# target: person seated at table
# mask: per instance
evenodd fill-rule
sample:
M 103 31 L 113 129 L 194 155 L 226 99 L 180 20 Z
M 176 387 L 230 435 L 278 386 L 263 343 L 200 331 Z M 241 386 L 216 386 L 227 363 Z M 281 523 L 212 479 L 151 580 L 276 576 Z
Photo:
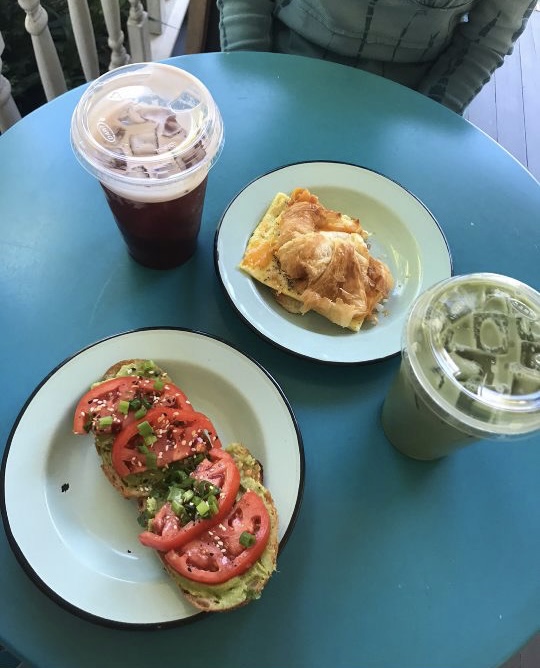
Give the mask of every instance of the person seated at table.
M 221 47 L 223 51 L 245 50 L 266 51 L 316 57 L 360 68 L 396 81 L 422 93 L 461 114 L 511 52 L 515 42 L 524 28 L 538 0 L 217 0 Z

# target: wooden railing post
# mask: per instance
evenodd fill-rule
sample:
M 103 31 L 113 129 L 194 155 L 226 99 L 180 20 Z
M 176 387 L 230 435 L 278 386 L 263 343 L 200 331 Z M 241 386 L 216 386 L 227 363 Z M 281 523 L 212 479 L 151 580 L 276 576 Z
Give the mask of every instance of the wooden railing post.
M 119 0 L 101 0 L 105 23 L 107 28 L 108 36 L 108 44 L 111 50 L 111 59 L 109 67 L 110 70 L 129 63 L 130 58 L 124 46 L 124 34 L 121 29 L 121 18 L 120 13 Z
M 148 17 L 149 21 L 149 32 L 154 35 L 160 35 L 162 32 L 162 13 L 161 9 L 163 0 L 147 0 L 146 4 Z
M 187 12 L 187 31 L 184 48 L 184 53 L 187 54 L 199 53 L 204 50 L 207 33 L 210 14 L 210 0 L 191 0 L 188 5 Z
M 87 81 L 91 81 L 99 76 L 99 64 L 94 31 L 87 0 L 68 0 L 68 7 L 75 40 L 84 75 Z
M 2 55 L 5 45 L 1 32 L 0 34 L 0 132 L 3 132 L 13 125 L 17 121 L 21 118 L 20 113 L 11 94 L 11 86 L 9 82 L 2 74 Z
M 127 21 L 127 27 L 129 43 L 132 60 L 135 62 L 146 62 L 152 60 L 149 37 L 148 20 L 148 16 L 140 0 L 129 0 L 130 6 L 129 15 Z
M 31 36 L 38 69 L 47 100 L 50 100 L 65 92 L 67 88 L 61 64 L 48 27 L 48 15 L 39 0 L 18 0 L 18 3 L 26 13 L 25 26 L 27 31 Z

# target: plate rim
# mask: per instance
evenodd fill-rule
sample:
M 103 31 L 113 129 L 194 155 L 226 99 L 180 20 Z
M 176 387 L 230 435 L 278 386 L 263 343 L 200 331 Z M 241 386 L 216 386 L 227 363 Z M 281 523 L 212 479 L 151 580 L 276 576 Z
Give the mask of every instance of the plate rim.
M 291 349 L 277 340 L 265 334 L 237 307 L 227 289 L 220 268 L 219 238 L 223 223 L 231 207 L 245 191 L 260 180 L 272 174 L 295 166 L 319 164 L 324 165 L 339 165 L 356 168 L 379 176 L 395 184 L 415 200 L 427 213 L 432 220 L 439 233 L 447 252 L 450 273 L 449 277 L 454 276 L 454 262 L 448 241 L 437 219 L 432 212 L 421 199 L 398 181 L 375 169 L 354 163 L 345 161 L 322 159 L 312 159 L 287 163 L 269 170 L 255 177 L 247 183 L 232 197 L 221 216 L 214 235 L 214 269 L 223 290 L 234 311 L 259 337 L 273 346 L 295 357 L 330 366 L 365 366 L 377 363 L 397 357 L 400 353 L 400 349 L 387 355 L 359 360 L 326 359 Z
M 156 331 L 184 332 L 211 339 L 232 349 L 244 357 L 266 375 L 278 393 L 290 417 L 295 432 L 299 458 L 299 483 L 294 506 L 288 526 L 278 545 L 278 557 L 282 554 L 298 519 L 303 499 L 305 484 L 305 453 L 302 434 L 295 414 L 287 397 L 279 384 L 270 372 L 258 361 L 235 345 L 220 336 L 209 333 L 199 329 L 162 325 L 164 326 L 147 326 L 127 330 L 103 337 L 83 347 L 66 357 L 44 376 L 34 388 L 21 407 L 10 430 L 0 464 L 0 513 L 8 544 L 21 568 L 42 593 L 65 610 L 80 618 L 109 628 L 139 630 L 155 630 L 180 627 L 212 616 L 211 613 L 200 611 L 183 618 L 159 622 L 124 622 L 110 619 L 89 612 L 66 600 L 47 584 L 29 563 L 12 532 L 7 509 L 5 483 L 6 470 L 12 443 L 20 423 L 39 391 L 46 385 L 48 381 L 68 363 L 87 351 L 111 340 L 141 332 Z

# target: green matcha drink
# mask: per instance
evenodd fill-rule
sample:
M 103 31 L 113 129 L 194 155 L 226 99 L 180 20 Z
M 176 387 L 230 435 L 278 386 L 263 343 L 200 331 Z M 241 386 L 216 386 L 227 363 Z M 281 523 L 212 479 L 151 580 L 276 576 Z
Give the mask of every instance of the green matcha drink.
M 454 277 L 435 285 L 419 297 L 410 311 L 404 331 L 401 367 L 384 403 L 382 414 L 382 426 L 387 437 L 398 450 L 411 457 L 423 460 L 437 459 L 480 439 L 497 439 L 525 437 L 540 429 L 540 294 L 530 287 L 511 278 L 488 272 Z

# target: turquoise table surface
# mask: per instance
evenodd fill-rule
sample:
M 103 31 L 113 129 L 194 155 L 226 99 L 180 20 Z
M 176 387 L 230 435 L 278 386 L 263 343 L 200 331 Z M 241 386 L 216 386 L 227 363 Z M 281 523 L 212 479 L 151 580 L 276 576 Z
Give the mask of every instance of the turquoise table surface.
M 159 630 L 118 630 L 86 621 L 53 602 L 29 579 L 10 550 L 3 528 L 0 533 L 0 643 L 39 668 L 178 666 L 247 667 L 496 668 L 540 629 L 540 435 L 514 444 L 480 443 L 436 463 L 420 463 L 403 457 L 384 439 L 379 422 L 380 406 L 399 363 L 398 357 L 368 365 L 333 366 L 296 357 L 267 343 L 242 321 L 226 298 L 214 268 L 213 247 L 216 228 L 229 202 L 249 181 L 284 164 L 312 160 L 342 161 L 370 168 L 392 178 L 419 197 L 437 218 L 450 246 L 455 274 L 486 270 L 506 274 L 540 288 L 540 186 L 508 153 L 462 118 L 418 94 L 375 76 L 331 63 L 279 55 L 238 53 L 188 56 L 171 60 L 205 81 L 223 112 L 227 143 L 210 177 L 198 252 L 183 268 L 162 272 L 142 268 L 129 259 L 97 182 L 76 164 L 69 143 L 69 119 L 83 88 L 71 91 L 29 115 L 0 137 L 0 243 L 1 365 L 6 376 L 0 425 L 1 448 L 29 394 L 55 366 L 82 348 L 105 337 L 141 327 L 164 326 L 191 328 L 217 335 L 258 360 L 279 383 L 290 402 L 303 437 L 306 463 L 304 497 L 296 525 L 279 560 L 279 568 L 259 601 L 231 613 L 211 616 L 187 625 Z

